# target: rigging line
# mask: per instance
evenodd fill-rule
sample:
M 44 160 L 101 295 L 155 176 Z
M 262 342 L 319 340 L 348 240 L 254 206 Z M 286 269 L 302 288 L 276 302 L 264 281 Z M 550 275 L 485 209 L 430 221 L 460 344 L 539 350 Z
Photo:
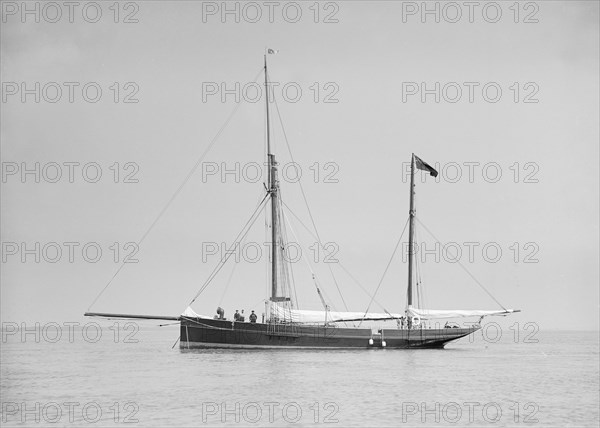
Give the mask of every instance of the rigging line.
M 317 277 L 310 264 L 307 258 L 301 256 L 302 259 L 304 259 L 311 273 L 313 281 L 315 285 L 317 293 L 326 311 L 327 311 L 329 306 L 326 303 L 320 289 L 318 285 L 318 281 Z M 286 214 L 285 216 L 285 212 L 282 208 L 281 212 L 289 227 L 292 234 L 298 243 L 300 245 L 300 241 L 293 228 L 292 223 L 287 221 L 288 218 Z M 345 321 L 343 325 L 348 325 Z M 352 322 L 353 326 L 356 325 Z M 346 306 L 346 312 L 348 309 Z M 287 207 L 289 211 L 289 207 L 285 206 Z M 296 299 L 297 301 L 297 296 Z M 335 311 L 335 306 L 334 309 Z
M 269 195 L 269 193 L 266 193 L 263 198 L 257 206 L 255 210 L 242 229 L 238 234 L 234 240 L 234 245 L 238 244 L 240 240 L 244 239 L 251 227 L 254 223 L 258 217 L 257 214 L 262 210 Z M 201 288 L 195 296 L 188 306 L 190 306 L 204 290 L 214 278 L 227 261 L 234 252 L 227 251 L 224 259 L 222 258 L 213 271 L 209 276 Z
M 238 263 L 234 263 L 232 270 L 229 276 L 223 292 L 219 301 L 218 306 L 220 307 L 231 282 L 233 276 L 237 267 Z M 243 243 L 245 241 L 242 241 L 242 245 Z
M 410 219 L 410 216 L 406 222 L 403 229 L 401 234 L 397 242 L 393 252 L 380 280 L 371 300 L 363 317 L 364 320 L 370 308 L 374 298 L 383 282 L 386 274 L 393 260 L 398 248 L 400 244 L 405 231 Z M 359 325 L 362 324 L 362 319 Z
M 278 284 L 280 286 L 283 297 L 284 296 L 292 297 L 290 287 L 288 271 L 288 266 L 286 262 L 286 257 L 285 253 L 286 249 L 287 239 L 285 232 L 285 226 L 282 222 L 279 203 L 276 207 L 277 229 L 277 242 L 276 251 L 277 251 L 279 279 Z
M 347 311 L 349 311 L 348 307 L 344 298 L 341 292 L 341 290 L 337 281 L 333 273 L 333 270 L 330 264 L 328 263 L 327 265 L 331 274 L 332 278 L 338 292 L 346 310 Z
M 309 234 L 318 240 L 318 239 L 315 235 L 299 218 L 283 200 L 281 200 L 282 205 L 292 214 L 307 231 Z M 309 262 L 308 263 L 308 258 L 303 258 L 308 266 L 311 273 L 316 280 L 316 275 L 313 270 Z M 325 288 L 322 288 L 322 293 L 325 294 L 328 301 L 333 301 L 326 294 Z M 298 241 L 299 241 L 291 225 L 291 222 L 289 222 L 290 229 Z M 337 311 L 336 306 L 332 303 L 330 307 Z M 318 242 L 321 248 L 325 249 L 322 244 Z M 349 310 L 346 308 L 347 312 Z
M 305 262 L 308 267 L 313 279 L 313 281 L 315 285 L 317 293 L 320 298 L 325 310 L 327 310 L 327 305 L 322 295 L 318 285 L 316 276 L 309 261 L 305 258 L 301 257 Z M 298 243 L 300 242 L 291 224 L 291 222 L 288 222 L 288 225 L 292 234 Z M 287 218 L 285 215 L 285 213 L 283 218 Z M 285 212 L 283 210 L 282 213 L 284 213 Z
M 201 155 L 186 176 L 181 184 L 172 195 L 158 215 L 137 242 L 138 248 L 168 209 L 195 172 L 201 163 L 217 141 L 239 108 L 242 104 L 239 100 L 225 122 L 213 138 L 208 146 Z M 92 302 L 88 308 L 88 312 L 110 285 L 125 265 L 125 258 L 124 260 L 105 286 Z M 254 83 L 262 73 L 262 66 L 261 69 L 254 79 Z
M 412 239 L 413 245 L 412 252 L 413 250 L 413 258 L 412 262 L 414 267 L 413 278 L 412 277 L 413 284 L 413 288 L 414 298 L 416 298 L 416 303 L 417 307 L 422 307 L 422 303 L 420 299 L 419 279 L 418 274 L 419 270 L 418 265 L 418 228 L 414 226 L 413 222 L 413 235 Z M 418 202 L 418 192 L 413 188 L 413 193 L 414 207 L 413 216 L 416 217 Z
M 372 297 L 371 295 L 366 289 L 342 264 L 338 260 L 338 264 L 343 271 L 352 279 L 367 296 Z M 378 301 L 374 299 L 374 302 L 382 308 L 384 312 L 389 313 L 385 307 Z
M 263 206 L 269 195 L 267 192 L 255 210 L 250 218 L 236 237 L 234 241 L 234 245 L 244 238 L 256 220 L 258 216 L 256 215 L 262 210 Z M 222 258 L 213 271 L 209 276 L 203 285 L 188 305 L 191 306 L 197 298 L 206 288 L 218 273 L 230 257 L 232 254 L 232 252 L 226 252 L 226 256 Z
M 386 313 L 387 311 L 381 303 L 374 299 L 374 297 L 367 291 L 365 287 L 361 285 L 359 281 L 348 271 L 342 263 L 338 259 L 337 265 L 341 266 L 340 267 L 359 287 L 368 297 L 373 298 L 373 301 L 379 305 Z M 285 207 L 296 219 L 312 237 L 318 240 L 318 238 L 291 209 L 287 204 L 283 203 Z M 318 242 L 321 248 L 325 249 L 324 248 L 320 241 Z
M 424 283 L 423 276 L 423 272 L 422 261 L 420 262 L 418 257 L 415 254 L 415 263 L 418 279 L 420 297 L 419 308 L 426 308 L 429 302 L 427 292 L 427 288 L 422 284 Z M 420 231 L 415 227 L 415 242 L 419 242 L 420 236 Z
M 507 310 L 479 281 L 475 277 L 457 258 L 457 262 L 460 267 L 479 285 L 502 309 L 506 311 Z M 441 246 L 441 243 L 437 237 L 422 223 L 418 217 L 416 217 L 419 224 L 438 242 Z
M 286 225 L 291 228 L 291 224 L 288 223 L 282 206 L 281 205 L 281 200 L 283 199 L 280 191 L 280 197 L 279 199 L 280 203 L 278 208 L 280 213 L 281 222 L 280 224 L 284 226 L 282 229 L 284 237 L 284 246 L 288 253 L 288 260 L 290 255 L 289 252 L 289 246 L 287 245 L 289 241 L 287 237 Z M 283 258 L 284 263 L 289 266 L 287 270 L 289 275 L 290 287 L 293 291 L 296 304 L 299 309 L 299 304 L 298 302 L 296 284 L 293 269 L 292 262 Z M 294 234 L 292 229 L 292 234 Z M 297 236 L 296 239 L 298 241 Z
M 276 98 L 275 99 L 275 95 L 273 98 L 276 109 L 284 138 L 290 157 L 291 161 L 295 164 L 295 162 L 287 136 Z M 302 185 L 301 178 L 298 181 L 301 192 L 312 224 L 320 244 L 322 242 L 316 226 L 316 223 L 310 209 L 304 189 Z M 341 299 L 347 312 L 348 311 L 348 307 L 342 294 L 338 283 L 333 272 L 332 268 L 328 263 L 328 267 Z
M 415 283 L 414 281 L 417 304 L 417 307 L 422 308 L 421 294 L 420 285 L 419 264 L 417 255 L 418 253 L 418 248 L 415 248 L 413 258 L 414 256 Z M 416 228 L 414 228 L 413 235 L 413 245 L 418 242 L 418 234 Z
M 218 306 L 221 306 L 223 300 L 230 285 L 234 274 L 239 263 L 235 263 L 233 266 L 232 271 L 231 271 L 226 284 L 223 292 L 219 301 Z M 245 242 L 245 237 L 240 243 L 242 247 Z M 261 205 L 261 201 L 257 206 L 257 208 Z
M 159 324 L 158 327 L 160 327 L 176 325 L 180 324 L 180 322 L 178 321 L 173 323 Z

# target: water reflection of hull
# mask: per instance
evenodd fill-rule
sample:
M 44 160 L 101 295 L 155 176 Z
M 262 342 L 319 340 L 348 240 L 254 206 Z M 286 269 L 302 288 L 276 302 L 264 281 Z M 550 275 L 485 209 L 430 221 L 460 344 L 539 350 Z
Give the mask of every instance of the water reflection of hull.
M 181 317 L 181 349 L 208 348 L 363 348 L 389 348 L 402 349 L 425 348 L 442 348 L 449 342 L 468 335 L 478 330 L 479 327 L 468 328 L 418 329 L 383 329 L 374 334 L 370 328 L 350 328 L 302 325 L 237 322 L 214 319 Z

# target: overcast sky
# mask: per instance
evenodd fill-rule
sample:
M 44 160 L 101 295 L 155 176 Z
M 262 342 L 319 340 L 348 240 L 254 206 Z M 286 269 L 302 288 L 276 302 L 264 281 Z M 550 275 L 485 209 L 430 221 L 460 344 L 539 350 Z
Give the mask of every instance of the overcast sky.
M 509 321 L 536 322 L 543 328 L 596 329 L 599 323 L 598 225 L 599 5 L 592 1 L 539 1 L 514 7 L 512 1 L 490 6 L 482 1 L 469 18 L 469 8 L 440 8 L 439 24 L 432 14 L 421 16 L 420 3 L 348 1 L 322 4 L 281 2 L 271 13 L 262 1 L 251 7 L 229 2 L 241 15 L 221 15 L 221 3 L 147 1 L 122 4 L 117 16 L 111 2 L 100 2 L 101 17 L 93 6 L 70 10 L 39 7 L 39 24 L 34 13 L 22 15 L 21 3 L 3 2 L 1 54 L 2 66 L 2 321 L 77 321 L 134 248 L 145 234 L 236 108 L 236 81 L 241 105 L 190 179 L 140 245 L 136 263 L 127 263 L 93 307 L 94 311 L 176 315 L 182 312 L 219 260 L 206 252 L 212 244 L 230 243 L 252 213 L 264 192 L 262 180 L 255 180 L 255 165 L 264 162 L 264 102 L 254 97 L 266 46 L 280 51 L 268 57 L 271 80 L 281 83 L 274 91 L 284 128 L 272 106 L 273 144 L 282 167 L 291 161 L 282 130 L 286 132 L 321 239 L 337 247 L 336 257 L 371 293 L 375 290 L 408 216 L 408 184 L 405 169 L 413 152 L 440 170 L 440 181 L 417 177 L 417 216 L 444 246 L 436 262 L 435 241 L 421 226 L 416 233 L 430 253 L 420 265 L 429 309 L 497 309 L 497 304 L 451 259 L 457 246 L 462 250 L 461 263 L 506 307 L 524 310 Z M 261 310 L 267 293 L 265 248 L 258 263 L 227 264 L 193 306 L 198 313 L 212 314 L 219 303 L 229 315 L 237 308 Z M 406 264 L 398 252 L 376 297 L 390 311 L 403 311 L 406 303 Z M 345 309 L 321 254 L 316 254 L 314 240 L 290 214 L 291 227 L 310 258 L 329 303 L 339 310 Z M 321 309 L 306 262 L 292 263 L 299 303 L 303 309 Z M 365 310 L 370 299 L 335 262 L 332 269 L 350 310 Z M 282 179 L 283 200 L 306 226 L 311 224 L 298 184 L 288 168 L 288 179 Z M 244 242 L 263 244 L 266 234 L 262 214 Z M 221 179 L 222 167 L 232 170 L 240 163 L 239 184 L 232 173 Z M 23 167 L 34 170 L 37 161 L 41 173 L 21 175 Z M 103 251 L 97 262 L 92 262 L 96 247 Z

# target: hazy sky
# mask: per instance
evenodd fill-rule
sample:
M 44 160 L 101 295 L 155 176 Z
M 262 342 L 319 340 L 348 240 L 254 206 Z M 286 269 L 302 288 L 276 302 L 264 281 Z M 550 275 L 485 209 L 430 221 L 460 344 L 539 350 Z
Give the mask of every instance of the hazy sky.
M 448 262 L 457 247 L 462 250 L 461 262 L 504 306 L 524 311 L 503 323 L 534 322 L 545 328 L 598 329 L 599 300 L 598 231 L 599 4 L 593 1 L 557 1 L 480 3 L 472 12 L 459 1 L 461 17 L 443 3 L 427 2 L 441 14 L 421 16 L 421 2 L 279 2 L 271 12 L 265 3 L 226 3 L 236 13 L 221 15 L 222 2 L 123 2 L 117 14 L 112 2 L 98 2 L 101 12 L 84 1 L 72 13 L 39 4 L 39 24 L 34 13 L 22 15 L 21 2 L 2 2 L 1 56 L 2 64 L 2 321 L 78 321 L 133 248 L 150 227 L 234 110 L 237 81 L 241 105 L 210 151 L 138 249 L 139 263 L 127 263 L 92 309 L 96 311 L 175 315 L 182 312 L 219 260 L 206 249 L 232 241 L 265 192 L 254 167 L 264 161 L 264 102 L 254 99 L 265 47 L 280 50 L 268 62 L 279 110 L 321 238 L 339 248 L 335 257 L 371 292 L 375 290 L 408 216 L 408 183 L 404 169 L 413 152 L 432 165 L 440 165 L 441 180 L 417 181 L 417 210 L 420 220 L 446 247 L 435 261 L 435 240 L 421 227 L 417 235 L 432 252 L 421 264 L 427 307 L 438 309 L 497 309 L 496 305 L 456 263 Z M 193 306 L 198 313 L 212 314 L 219 303 L 231 314 L 235 308 L 260 311 L 267 291 L 265 248 L 259 262 L 228 264 Z M 376 297 L 390 311 L 404 310 L 407 266 L 398 252 Z M 322 254 L 315 254 L 314 240 L 291 215 L 291 226 L 311 260 L 329 304 L 344 309 Z M 306 262 L 292 263 L 299 302 L 304 309 L 321 309 Z M 369 299 L 335 263 L 330 264 L 350 310 L 365 310 Z M 300 190 L 288 168 L 288 180 L 282 180 L 283 199 L 306 225 L 311 225 Z M 273 144 L 282 167 L 291 161 L 277 113 L 273 107 Z M 245 239 L 249 251 L 266 241 L 263 214 Z M 233 170 L 240 165 L 239 184 L 234 173 L 221 177 L 222 168 Z M 23 168 L 34 170 L 39 162 L 39 173 L 21 175 Z M 93 263 L 97 247 L 103 254 Z

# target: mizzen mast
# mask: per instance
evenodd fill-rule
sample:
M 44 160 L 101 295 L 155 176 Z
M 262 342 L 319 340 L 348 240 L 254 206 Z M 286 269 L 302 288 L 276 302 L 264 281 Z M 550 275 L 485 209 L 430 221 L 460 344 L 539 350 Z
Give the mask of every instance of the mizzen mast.
M 411 168 L 410 191 L 409 225 L 409 235 L 408 258 L 408 279 L 407 302 L 409 309 L 412 305 L 413 279 L 413 260 L 414 254 L 413 241 L 414 219 L 415 215 L 414 200 L 414 179 L 415 159 L 414 152 L 411 157 Z

